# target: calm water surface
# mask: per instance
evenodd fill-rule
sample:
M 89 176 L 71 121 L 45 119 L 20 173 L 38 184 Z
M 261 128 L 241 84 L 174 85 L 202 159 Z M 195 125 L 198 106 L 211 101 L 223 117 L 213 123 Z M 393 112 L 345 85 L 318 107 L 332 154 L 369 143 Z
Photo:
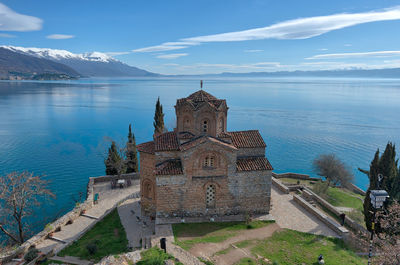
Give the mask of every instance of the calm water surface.
M 79 193 L 86 191 L 88 177 L 104 174 L 104 155 L 110 138 L 125 143 L 129 123 L 133 124 L 134 132 L 138 143 L 150 140 L 153 132 L 153 118 L 155 101 L 159 95 L 164 108 L 166 126 L 170 129 L 174 128 L 175 119 L 174 106 L 177 98 L 185 97 L 199 89 L 199 79 L 88 79 L 70 82 L 0 82 L 0 174 L 18 170 L 26 170 L 46 176 L 57 196 L 54 204 L 45 206 L 37 220 L 32 231 L 37 231 L 54 217 L 74 207 L 73 197 L 77 198 Z M 388 140 L 400 144 L 400 80 L 332 79 L 235 79 L 205 79 L 205 90 L 219 98 L 227 99 L 228 109 L 228 130 L 259 129 L 267 144 L 267 156 L 277 172 L 298 172 L 312 175 L 312 160 L 320 153 L 334 153 L 350 165 L 355 175 L 355 183 L 365 190 L 368 182 L 366 176 L 358 172 L 357 167 L 367 168 L 377 148 L 383 149 Z

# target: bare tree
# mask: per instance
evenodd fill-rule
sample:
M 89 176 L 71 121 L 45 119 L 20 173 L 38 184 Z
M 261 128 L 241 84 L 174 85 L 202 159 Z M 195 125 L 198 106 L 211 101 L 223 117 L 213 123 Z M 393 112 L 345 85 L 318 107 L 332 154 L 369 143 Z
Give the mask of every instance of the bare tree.
M 400 205 L 398 201 L 393 201 L 393 203 L 386 209 L 388 210 L 378 212 L 377 216 L 380 227 L 382 232 L 378 236 L 378 242 L 377 242 L 379 254 L 377 258 L 378 264 L 392 265 L 396 265 L 400 264 Z
M 47 187 L 49 183 L 40 176 L 34 176 L 34 174 L 29 172 L 24 172 L 20 173 L 16 172 L 11 173 L 0 177 L 0 231 L 15 243 L 20 244 L 24 243 L 27 224 L 25 218 L 33 213 L 34 209 L 38 207 L 47 199 L 56 197 Z
M 333 154 L 322 154 L 317 157 L 313 162 L 314 171 L 320 176 L 324 177 L 327 179 L 329 186 L 332 182 L 335 186 L 339 185 L 343 187 L 345 186 L 353 180 L 353 175 L 351 171 L 347 165 L 340 160 Z

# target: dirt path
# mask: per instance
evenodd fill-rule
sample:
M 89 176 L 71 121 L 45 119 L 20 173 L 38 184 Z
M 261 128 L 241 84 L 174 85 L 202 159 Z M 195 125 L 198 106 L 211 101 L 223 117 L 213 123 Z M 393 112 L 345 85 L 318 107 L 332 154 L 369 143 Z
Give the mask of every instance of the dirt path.
M 275 223 L 274 223 L 262 228 L 247 230 L 239 231 L 237 235 L 219 243 L 202 243 L 196 244 L 191 248 L 189 252 L 194 255 L 198 257 L 204 257 L 209 258 L 213 256 L 216 252 L 229 248 L 232 244 L 246 240 L 263 239 L 269 237 L 276 231 L 282 229 Z M 222 264 L 233 264 L 239 260 L 244 257 L 252 257 L 248 250 L 241 249 L 236 248 L 223 255 L 215 256 L 214 260 L 217 265 Z

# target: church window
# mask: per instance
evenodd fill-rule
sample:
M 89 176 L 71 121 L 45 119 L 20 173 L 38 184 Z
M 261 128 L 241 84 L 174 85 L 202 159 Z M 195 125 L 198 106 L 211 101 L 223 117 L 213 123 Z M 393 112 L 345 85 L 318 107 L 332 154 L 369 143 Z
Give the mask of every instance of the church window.
M 203 161 L 203 167 L 214 167 L 215 163 L 215 157 L 213 156 L 206 156 Z
M 202 126 L 202 130 L 205 134 L 206 133 L 208 132 L 208 121 L 206 120 L 204 120 Z
M 219 128 L 222 133 L 224 130 L 224 120 L 222 117 L 219 121 Z
M 144 195 L 143 193 L 144 197 L 145 197 L 149 199 L 152 199 L 152 184 L 150 182 L 146 182 L 144 185 Z
M 214 185 L 208 185 L 206 191 L 206 204 L 207 208 L 215 207 L 215 197 L 216 189 Z
M 189 118 L 185 118 L 184 121 L 184 130 L 186 130 L 190 129 L 190 119 Z

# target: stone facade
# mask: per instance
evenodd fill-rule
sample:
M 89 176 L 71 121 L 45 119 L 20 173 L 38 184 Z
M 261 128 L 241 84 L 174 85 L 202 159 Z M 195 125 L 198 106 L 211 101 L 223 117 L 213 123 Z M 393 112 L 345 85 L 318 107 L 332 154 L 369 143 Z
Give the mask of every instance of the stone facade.
M 268 214 L 270 209 L 272 167 L 265 155 L 266 144 L 257 130 L 231 132 L 227 132 L 227 112 L 228 108 L 225 100 L 218 99 L 202 90 L 200 90 L 186 98 L 178 99 L 175 107 L 177 119 L 177 128 L 173 131 L 154 136 L 152 141 L 138 145 L 140 156 L 141 204 L 143 213 L 157 218 L 180 217 L 207 217 L 246 214 Z

